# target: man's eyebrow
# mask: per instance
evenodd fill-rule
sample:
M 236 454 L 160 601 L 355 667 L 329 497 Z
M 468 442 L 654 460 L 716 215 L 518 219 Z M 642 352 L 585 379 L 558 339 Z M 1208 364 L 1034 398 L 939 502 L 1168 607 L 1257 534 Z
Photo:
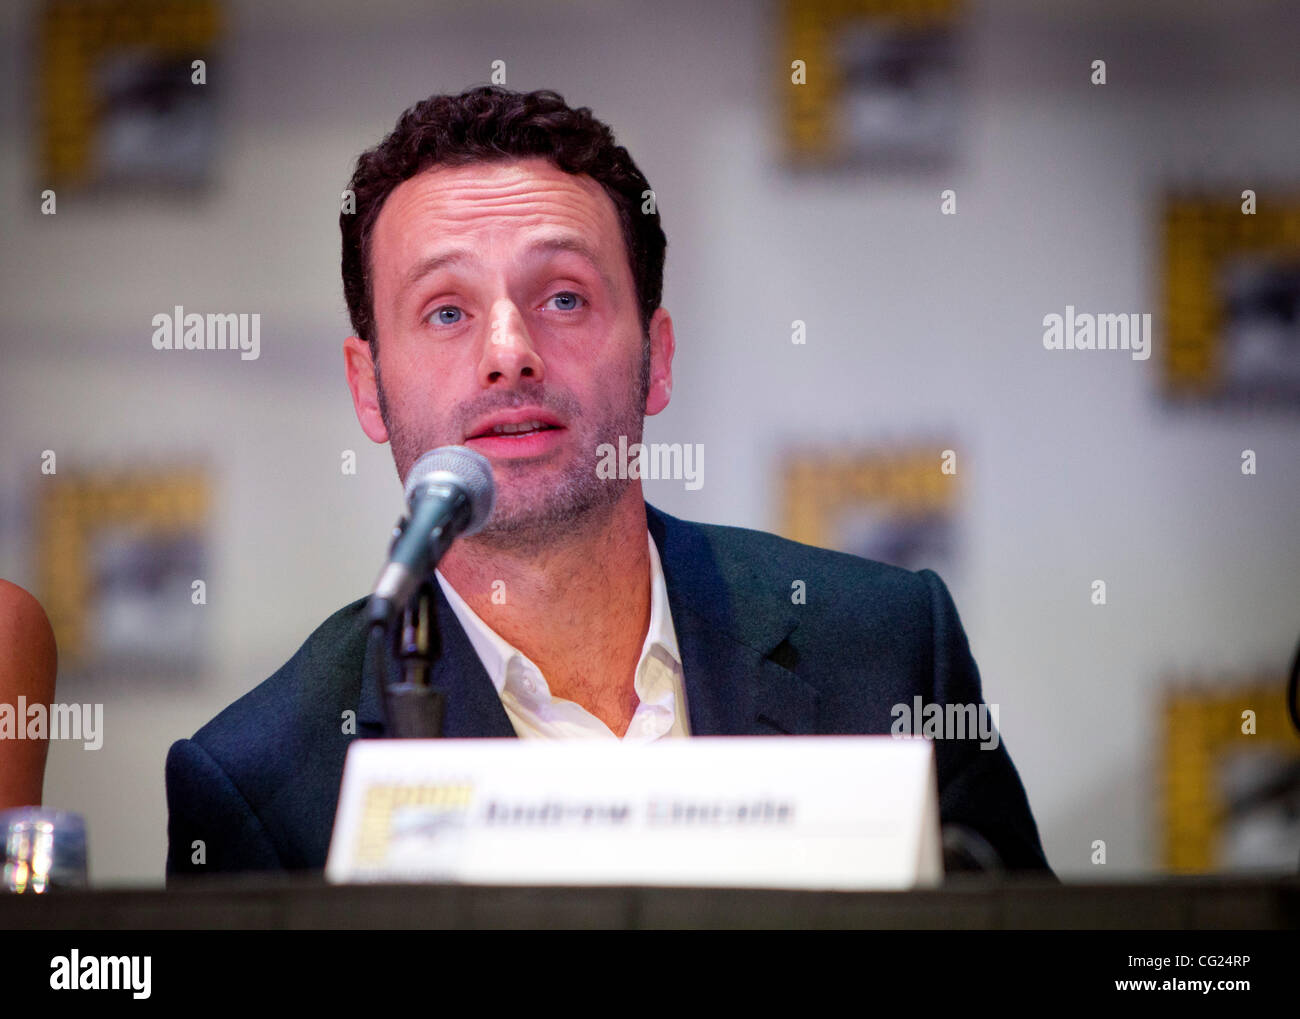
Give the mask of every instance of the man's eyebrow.
M 612 293 L 618 290 L 595 250 L 582 238 L 576 235 L 564 234 L 540 238 L 529 245 L 528 252 L 571 252 L 583 258 L 597 271 L 608 291 Z
M 582 238 L 575 235 L 564 234 L 539 238 L 527 246 L 526 253 L 531 254 L 554 252 L 569 252 L 577 255 L 589 263 L 600 276 L 607 290 L 612 293 L 617 289 L 612 278 L 603 265 L 596 251 Z M 445 267 L 472 260 L 473 254 L 466 249 L 457 248 L 435 253 L 420 260 L 406 273 L 399 289 L 399 294 L 404 292 L 427 276 Z
M 465 261 L 471 257 L 470 252 L 464 249 L 454 249 L 434 254 L 420 260 L 406 273 L 397 293 L 402 294 L 420 280 L 436 271 L 449 265 Z

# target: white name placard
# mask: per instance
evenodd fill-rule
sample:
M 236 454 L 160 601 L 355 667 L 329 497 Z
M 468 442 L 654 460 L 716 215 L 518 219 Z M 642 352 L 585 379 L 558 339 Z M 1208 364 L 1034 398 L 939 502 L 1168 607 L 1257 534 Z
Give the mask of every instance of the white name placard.
M 349 749 L 326 871 L 333 882 L 441 881 L 480 884 L 648 885 L 825 889 L 896 889 L 936 884 L 942 879 L 935 768 L 930 741 L 884 737 L 733 737 L 676 739 L 637 745 L 591 740 L 358 740 Z

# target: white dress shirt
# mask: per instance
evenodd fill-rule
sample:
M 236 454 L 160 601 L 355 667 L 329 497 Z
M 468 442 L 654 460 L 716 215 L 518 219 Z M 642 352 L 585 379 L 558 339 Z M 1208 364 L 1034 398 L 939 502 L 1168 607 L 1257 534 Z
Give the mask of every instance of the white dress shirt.
M 618 738 L 605 723 L 574 701 L 552 696 L 544 676 L 533 662 L 490 628 L 467 604 L 438 570 L 436 578 L 496 689 L 517 735 L 523 738 Z M 650 621 L 635 673 L 634 688 L 640 702 L 622 740 L 630 742 L 650 742 L 666 737 L 686 737 L 689 733 L 683 669 L 671 616 L 662 567 L 655 542 L 647 530 L 651 575 Z

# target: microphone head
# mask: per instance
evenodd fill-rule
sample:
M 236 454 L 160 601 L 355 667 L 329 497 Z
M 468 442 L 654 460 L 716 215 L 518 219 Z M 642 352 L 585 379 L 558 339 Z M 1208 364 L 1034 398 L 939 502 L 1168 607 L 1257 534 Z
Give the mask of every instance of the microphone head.
M 470 535 L 481 529 L 489 518 L 494 504 L 495 490 L 494 479 L 489 461 L 482 455 L 464 446 L 444 446 L 425 452 L 410 469 L 405 486 L 405 495 L 409 505 L 417 491 L 430 484 L 454 484 L 466 493 L 470 507 L 470 520 L 462 534 Z

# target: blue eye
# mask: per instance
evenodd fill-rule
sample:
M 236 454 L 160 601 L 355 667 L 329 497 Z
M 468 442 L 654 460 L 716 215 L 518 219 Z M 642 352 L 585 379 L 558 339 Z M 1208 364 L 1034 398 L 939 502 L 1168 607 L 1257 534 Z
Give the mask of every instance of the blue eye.
M 454 306 L 444 306 L 435 310 L 433 314 L 430 318 L 439 324 L 444 325 L 450 325 L 457 324 L 463 316 L 462 310 Z
M 562 292 L 553 296 L 552 300 L 562 303 L 558 304 L 559 310 L 567 311 L 576 310 L 584 299 L 573 293 L 569 292 Z

